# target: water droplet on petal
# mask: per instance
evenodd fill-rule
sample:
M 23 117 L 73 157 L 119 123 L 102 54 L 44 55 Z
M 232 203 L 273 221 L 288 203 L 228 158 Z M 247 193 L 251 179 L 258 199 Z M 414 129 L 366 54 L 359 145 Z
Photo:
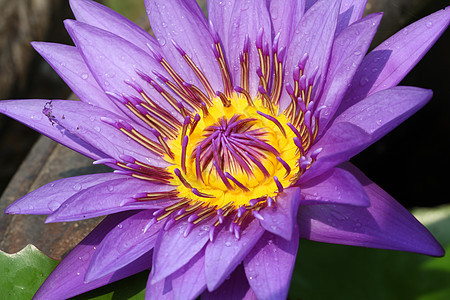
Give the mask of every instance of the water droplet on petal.
M 76 191 L 80 191 L 82 189 L 82 185 L 80 183 L 76 183 L 73 187 L 74 190 Z
M 363 77 L 363 79 L 362 77 L 359 83 L 361 87 L 366 86 L 368 84 L 369 80 L 367 77 Z
M 54 200 L 52 201 L 50 201 L 48 205 L 48 208 L 52 211 L 54 211 L 59 208 L 60 204 L 60 203 Z
M 166 44 L 166 40 L 163 38 L 161 37 L 157 39 L 161 46 L 164 46 Z
M 84 80 L 88 79 L 89 75 L 86 73 L 82 73 L 81 76 L 82 79 Z
M 225 245 L 226 247 L 230 247 L 231 245 L 231 243 L 230 242 L 226 242 Z
M 431 21 L 429 21 L 426 23 L 426 27 L 431 28 L 433 24 Z

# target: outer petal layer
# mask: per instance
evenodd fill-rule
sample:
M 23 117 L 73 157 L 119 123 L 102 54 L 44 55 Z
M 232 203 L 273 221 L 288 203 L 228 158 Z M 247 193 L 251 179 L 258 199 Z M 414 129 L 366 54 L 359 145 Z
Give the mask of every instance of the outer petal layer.
M 113 173 L 105 173 L 103 174 L 95 174 L 66 178 L 58 180 L 43 186 L 27 194 L 10 205 L 5 211 L 5 213 L 12 214 L 50 214 L 60 207 L 62 203 L 74 195 L 88 188 L 101 183 L 116 179 L 124 179 L 129 176 L 120 175 Z
M 70 148 L 86 156 L 95 160 L 107 157 L 107 155 L 70 132 L 61 127 L 49 121 L 47 117 L 44 115 L 43 111 L 49 101 L 50 100 L 32 99 L 28 99 L 26 100 L 4 100 L 0 101 L 0 112 L 16 120 L 41 133 L 65 146 Z
M 154 71 L 165 74 L 164 70 L 158 62 L 148 53 L 126 40 L 110 32 L 101 29 L 78 21 L 66 20 L 65 23 L 67 29 L 95 78 L 104 91 L 114 93 L 120 95 L 131 95 L 141 98 L 140 92 L 143 91 L 156 102 L 170 112 L 177 116 L 178 112 L 154 89 L 143 79 L 138 75 L 137 71 L 149 72 Z M 123 110 L 131 117 L 139 122 L 141 121 L 125 108 Z
M 131 202 L 124 205 L 123 201 L 133 197 L 137 191 L 142 192 L 150 192 L 167 191 L 174 188 L 170 186 L 153 184 L 140 179 L 127 176 L 129 178 L 123 179 L 123 178 L 107 181 L 88 188 L 76 194 L 63 203 L 56 211 L 47 218 L 46 222 L 63 222 L 80 220 L 118 212 L 126 210 L 139 209 L 150 209 L 161 208 L 161 201 L 141 202 Z
M 318 103 L 318 107 L 325 106 L 320 114 L 319 123 L 319 136 L 326 128 L 327 124 L 338 108 L 341 101 L 356 71 L 369 47 L 378 27 L 382 14 L 378 13 L 367 16 L 362 20 L 357 22 L 346 28 L 342 32 L 334 41 L 331 55 L 329 68 L 323 93 Z
M 301 193 L 300 188 L 293 187 L 288 189 L 284 192 L 277 196 L 277 202 L 274 206 L 265 208 L 258 213 L 265 219 L 260 220 L 261 226 L 265 228 L 266 230 L 287 240 L 291 240 L 296 218 L 297 212 L 301 197 Z
M 372 94 L 378 91 L 390 88 L 398 84 L 426 53 L 446 29 L 450 21 L 450 6 L 442 10 L 434 13 L 404 28 L 392 36 L 373 50 L 365 57 L 353 79 L 351 85 L 344 99 L 343 104 L 338 111 L 343 111 L 367 96 Z
M 147 44 L 149 44 L 156 49 L 159 49 L 159 45 L 154 37 L 133 22 L 107 7 L 100 4 L 94 1 L 88 0 L 70 0 L 71 9 L 77 20 L 110 32 L 125 39 L 146 51 L 148 51 Z
M 304 73 L 307 77 L 311 75 L 317 67 L 317 72 L 314 85 L 314 93 L 319 94 L 325 81 L 330 56 L 333 42 L 339 8 L 340 1 L 319 0 L 308 10 L 296 26 L 294 34 L 286 54 L 287 56 L 284 77 L 287 83 L 292 81 L 293 72 L 305 54 L 309 55 L 304 69 Z M 283 91 L 281 102 L 282 107 L 288 103 L 289 96 L 286 91 Z
M 179 221 L 179 223 L 175 224 L 170 229 L 160 231 L 156 244 L 154 254 L 154 259 L 155 263 L 152 270 L 152 284 L 161 280 L 174 273 L 186 264 L 202 249 L 209 239 L 209 232 L 212 221 L 201 224 L 192 228 L 190 223 L 186 221 Z
M 225 282 L 217 289 L 212 292 L 205 291 L 200 298 L 203 300 L 255 300 L 257 299 L 253 291 L 250 287 L 245 276 L 244 270 L 242 266 L 243 265 L 239 265 Z
M 125 120 L 131 126 L 142 134 L 151 139 L 156 140 L 154 136 L 148 129 L 140 126 L 124 117 L 98 107 L 93 106 L 77 101 L 53 100 L 47 106 L 47 110 L 45 120 L 50 125 L 47 127 L 62 127 L 73 135 L 83 140 L 116 160 L 121 161 L 121 155 L 129 155 L 140 161 L 156 166 L 164 167 L 168 165 L 162 158 L 124 134 L 118 128 L 103 121 L 106 118 L 110 120 L 117 121 Z
M 384 191 L 353 166 L 346 164 L 346 168 L 356 176 L 363 186 L 370 199 L 371 206 L 367 208 L 356 207 L 345 205 L 319 205 L 303 206 L 299 212 L 298 219 L 300 231 L 300 237 L 316 241 L 331 243 L 414 252 L 435 256 L 440 256 L 444 255 L 444 250 L 424 226 L 419 222 L 403 207 Z
M 86 64 L 79 51 L 76 47 L 61 44 L 38 42 L 33 42 L 32 45 L 67 84 L 70 88 L 83 102 L 97 106 L 117 113 L 121 111 L 118 108 L 104 92 L 100 87 Z
M 352 124 L 343 122 L 336 124 L 329 129 L 320 140 L 316 142 L 311 149 L 311 153 L 321 148 L 323 149 L 318 156 L 318 158 L 306 172 L 302 176 L 299 181 L 300 185 L 344 162 L 349 160 L 352 157 L 367 147 L 371 141 L 371 137 L 362 129 Z
M 154 224 L 147 231 L 146 228 L 149 222 L 153 217 L 153 210 L 144 210 L 126 219 L 113 228 L 105 237 L 99 245 L 91 260 L 90 264 L 85 277 L 85 282 L 90 282 L 113 272 L 131 263 L 143 255 L 152 250 L 155 244 L 157 234 L 162 227 L 162 222 Z
M 172 284 L 174 295 L 174 300 L 192 299 L 196 299 L 206 288 L 206 281 L 204 268 L 205 260 L 205 254 L 203 250 L 193 258 L 184 266 L 171 276 L 172 280 Z
M 408 87 L 398 86 L 375 93 L 354 105 L 342 113 L 334 120 L 333 124 L 337 124 L 341 122 L 346 122 L 356 125 L 367 133 L 371 135 L 371 143 L 375 142 L 416 112 L 426 104 L 432 98 L 432 91 L 415 87 Z
M 266 42 L 270 50 L 272 46 L 272 39 L 271 37 L 272 31 L 269 13 L 265 1 L 236 1 L 233 8 L 228 36 L 228 59 L 231 73 L 234 85 L 241 85 L 241 76 L 240 55 L 243 51 L 244 47 L 248 47 L 249 59 L 249 91 L 252 96 L 255 96 L 258 90 L 259 78 L 256 72 L 257 67 L 259 67 L 259 58 L 255 43 L 259 31 L 263 30 L 264 35 L 262 43 Z M 247 36 L 249 44 L 245 46 Z
M 67 299 L 74 296 L 107 284 L 132 275 L 145 270 L 151 266 L 151 256 L 145 255 L 118 271 L 90 283 L 84 283 L 84 276 L 96 247 L 110 230 L 115 226 L 128 217 L 134 214 L 133 212 L 126 212 L 109 216 L 103 221 L 82 241 L 74 248 L 54 270 L 45 281 L 34 296 L 36 300 L 40 299 L 44 300 L 51 299 Z
M 245 273 L 252 289 L 255 293 L 258 299 L 274 300 L 281 299 L 286 299 L 288 294 L 291 278 L 295 263 L 299 241 L 299 233 L 296 225 L 291 242 L 267 232 L 263 236 L 244 260 Z
M 207 21 L 203 13 L 195 0 L 175 0 L 171 1 L 161 0 L 146 0 L 145 3 L 151 26 L 161 46 L 163 53 L 174 68 L 185 80 L 190 81 L 194 79 L 200 89 L 202 85 L 197 83 L 197 77 L 187 64 L 182 56 L 172 43 L 172 39 L 181 47 L 206 76 L 214 91 L 221 89 L 222 83 L 220 71 L 212 50 L 213 40 L 212 36 L 209 31 Z
M 335 168 L 321 175 L 306 183 L 301 186 L 302 198 L 300 202 L 301 205 L 315 204 L 346 204 L 354 206 L 367 207 L 370 205 L 370 201 L 365 191 L 357 179 L 349 172 L 340 168 Z
M 232 233 L 228 232 L 227 228 L 223 228 L 218 234 L 214 242 L 208 244 L 206 248 L 205 259 L 205 271 L 208 290 L 212 291 L 219 287 L 236 267 L 240 264 L 257 242 L 264 232 L 264 230 L 255 218 L 253 221 L 249 223 L 242 233 L 240 239 L 237 239 Z

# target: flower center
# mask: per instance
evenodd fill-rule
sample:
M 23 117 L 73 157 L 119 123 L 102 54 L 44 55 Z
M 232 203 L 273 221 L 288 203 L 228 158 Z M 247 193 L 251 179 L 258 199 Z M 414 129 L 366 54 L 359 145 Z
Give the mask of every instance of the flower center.
M 173 159 L 166 155 L 166 160 L 174 164 L 168 170 L 176 175 L 171 184 L 178 186 L 179 196 L 202 202 L 206 205 L 221 207 L 230 205 L 236 208 L 242 206 L 250 206 L 249 199 L 256 199 L 265 200 L 269 197 L 275 197 L 277 193 L 282 192 L 283 188 L 289 185 L 296 172 L 293 171 L 301 155 L 292 139 L 296 136 L 287 126 L 286 116 L 282 115 L 277 118 L 258 100 L 250 105 L 244 95 L 239 96 L 234 92 L 227 105 L 223 105 L 222 100 L 218 97 L 214 99 L 208 114 L 196 122 L 189 122 L 189 128 L 181 133 L 177 138 L 167 143 L 173 153 Z
M 197 224 L 207 219 L 214 220 L 212 234 L 216 226 L 223 223 L 226 217 L 230 219 L 230 230 L 239 238 L 241 226 L 249 220 L 249 216 L 260 218 L 259 210 L 274 203 L 278 194 L 282 193 L 285 188 L 297 182 L 300 177 L 314 162 L 321 149 L 309 153 L 318 132 L 318 119 L 321 108 L 312 101 L 314 94 L 315 72 L 307 76 L 304 71 L 308 55 L 302 57 L 293 71 L 291 80 L 283 78 L 284 71 L 283 62 L 284 50 L 278 48 L 279 33 L 273 41 L 271 55 L 269 44 L 264 39 L 264 29 L 259 31 L 255 42 L 256 50 L 250 55 L 250 43 L 247 35 L 239 59 L 241 69 L 240 78 L 236 79 L 234 88 L 224 53 L 218 36 L 211 27 L 214 43 L 213 52 L 219 66 L 223 82 L 223 92 L 214 90 L 207 77 L 184 50 L 172 39 L 173 45 L 200 82 L 201 88 L 188 82 L 178 74 L 162 55 L 150 47 L 152 55 L 166 71 L 166 75 L 153 71 L 157 79 L 138 69 L 137 74 L 162 96 L 167 103 L 159 103 L 146 93 L 145 88 L 132 81 L 126 81 L 141 97 L 107 93 L 133 115 L 151 128 L 152 136 L 145 135 L 123 120 L 102 119 L 155 154 L 164 158 L 171 165 L 166 168 L 152 166 L 127 155 L 120 156 L 121 162 L 114 159 L 104 159 L 96 162 L 117 165 L 119 173 L 166 186 L 169 191 L 157 192 L 143 191 L 124 201 L 121 205 L 127 205 L 129 201 L 169 201 L 170 205 L 155 211 L 152 223 L 167 218 L 166 228 L 185 217 L 189 223 L 185 235 Z M 250 58 L 259 61 L 256 73 L 259 79 L 257 91 L 252 98 L 250 91 Z M 283 112 L 279 111 L 283 85 L 290 98 L 290 103 Z

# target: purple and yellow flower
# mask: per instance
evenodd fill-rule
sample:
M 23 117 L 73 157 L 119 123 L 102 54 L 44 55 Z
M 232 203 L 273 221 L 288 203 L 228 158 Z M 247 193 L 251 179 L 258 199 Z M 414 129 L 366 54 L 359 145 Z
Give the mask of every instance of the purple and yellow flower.
M 73 296 L 147 269 L 152 268 L 145 293 L 148 299 L 193 299 L 200 295 L 207 299 L 283 299 L 287 296 L 300 238 L 324 242 L 416 252 L 436 256 L 443 255 L 443 249 L 427 230 L 402 206 L 347 161 L 379 139 L 427 103 L 433 94 L 430 90 L 397 85 L 434 43 L 449 24 L 450 12 L 447 8 L 424 18 L 403 29 L 365 56 L 383 14 L 377 13 L 362 17 L 366 1 L 316 1 L 308 10 L 303 0 L 239 1 L 208 0 L 208 21 L 194 0 L 146 0 L 146 9 L 156 38 L 113 11 L 90 0 L 71 0 L 70 4 L 77 20 L 66 20 L 65 25 L 76 46 L 37 42 L 32 45 L 63 78 L 81 101 L 57 100 L 13 100 L 0 102 L 0 112 L 16 119 L 68 147 L 114 169 L 111 173 L 87 175 L 62 179 L 41 187 L 13 203 L 5 212 L 12 214 L 49 214 L 47 222 L 67 222 L 108 215 L 57 267 L 36 294 L 35 299 L 61 299 Z

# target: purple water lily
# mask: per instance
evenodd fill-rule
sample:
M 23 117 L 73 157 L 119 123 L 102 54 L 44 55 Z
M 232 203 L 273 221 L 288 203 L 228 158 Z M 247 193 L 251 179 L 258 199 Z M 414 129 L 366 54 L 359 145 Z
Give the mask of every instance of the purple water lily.
M 208 21 L 194 0 L 145 0 L 146 8 L 156 39 L 133 23 L 109 9 L 90 0 L 71 0 L 70 4 L 77 20 L 66 20 L 65 25 L 76 46 L 37 42 L 32 45 L 63 78 L 81 101 L 55 100 L 16 100 L 0 102 L 0 111 L 70 148 L 114 169 L 111 173 L 65 178 L 46 185 L 21 198 L 7 208 L 9 214 L 49 214 L 47 222 L 64 222 L 108 215 L 56 268 L 35 295 L 35 299 L 61 299 L 73 296 L 147 269 L 152 268 L 145 293 L 148 299 L 193 299 L 200 295 L 206 299 L 283 299 L 287 296 L 300 238 L 324 242 L 416 252 L 436 256 L 444 255 L 443 249 L 427 230 L 402 206 L 347 161 L 383 136 L 427 103 L 433 94 L 430 90 L 396 85 L 422 57 L 449 25 L 450 8 L 436 12 L 403 29 L 365 56 L 383 14 L 377 13 L 362 18 L 366 0 L 333 1 L 319 0 L 306 9 L 303 0 L 267 1 L 208 1 Z

